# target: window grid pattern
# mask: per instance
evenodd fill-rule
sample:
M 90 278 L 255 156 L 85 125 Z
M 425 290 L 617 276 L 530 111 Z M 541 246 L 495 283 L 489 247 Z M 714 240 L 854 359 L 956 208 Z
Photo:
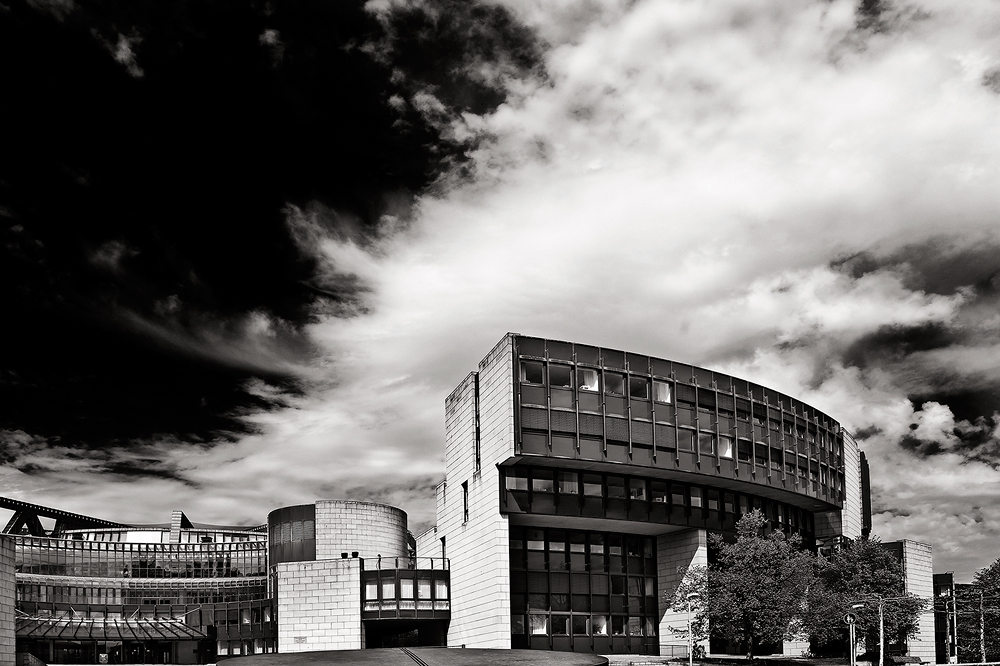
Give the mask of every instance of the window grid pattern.
M 20 574 L 27 574 L 121 578 L 230 578 L 266 576 L 266 542 L 175 544 L 98 542 L 23 536 L 17 536 L 15 570 Z
M 524 513 L 642 521 L 732 531 L 741 515 L 756 507 L 768 518 L 768 529 L 800 534 L 808 546 L 814 539 L 813 515 L 810 511 L 771 499 L 701 485 L 630 475 L 565 470 L 518 465 L 503 468 L 504 490 L 501 505 L 502 513 Z
M 843 440 L 838 423 L 816 409 L 775 391 L 720 373 L 660 359 L 585 346 L 519 337 L 518 395 L 520 406 L 519 435 L 520 453 L 572 457 L 661 466 L 661 458 L 692 458 L 704 465 L 706 459 L 722 470 L 749 468 L 758 483 L 776 478 L 793 490 L 837 504 L 844 502 Z M 814 476 L 809 469 L 813 462 L 818 468 Z
M 635 535 L 592 531 L 574 531 L 513 526 L 510 533 L 512 647 L 553 647 L 578 651 L 607 650 L 613 639 L 643 651 L 654 651 L 657 644 L 656 629 L 658 623 L 655 543 L 653 538 Z

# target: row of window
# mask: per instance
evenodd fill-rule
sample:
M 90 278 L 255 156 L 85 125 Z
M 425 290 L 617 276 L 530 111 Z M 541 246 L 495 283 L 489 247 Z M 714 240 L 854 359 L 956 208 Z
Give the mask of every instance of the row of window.
M 197 553 L 237 553 L 249 551 L 263 552 L 266 546 L 266 537 L 250 541 L 236 541 L 224 543 L 167 543 L 145 542 L 98 542 L 74 539 L 64 539 L 18 535 L 15 542 L 17 550 L 34 548 L 44 550 L 59 551 L 115 553 L 155 553 L 174 554 Z
M 448 599 L 448 582 L 440 579 L 433 580 L 433 587 L 431 578 L 401 578 L 397 579 L 383 579 L 379 581 L 365 581 L 365 601 L 382 601 L 400 599 L 434 599 L 443 600 Z
M 559 342 L 519 336 L 515 340 L 518 355 L 535 357 L 551 361 L 580 364 L 618 369 L 630 374 L 649 375 L 672 379 L 699 387 L 716 389 L 721 392 L 761 402 L 830 427 L 836 427 L 835 423 L 824 414 L 805 404 L 788 396 L 764 387 L 729 375 L 690 365 L 638 354 L 571 343 Z
M 313 540 L 315 539 L 315 520 L 295 520 L 278 524 L 272 526 L 270 532 L 270 543 L 273 545 L 294 542 Z
M 755 465 L 764 470 L 770 469 L 795 479 L 797 484 L 807 486 L 811 483 L 814 491 L 839 495 L 844 487 L 843 474 L 818 461 L 759 442 L 741 439 L 734 442 L 733 438 L 709 432 L 678 428 L 675 435 L 673 430 L 661 434 L 657 440 L 657 451 L 696 453 L 700 456 L 712 458 L 717 455 L 720 460 L 732 460 Z M 547 453 L 549 437 L 547 433 L 522 429 L 522 451 L 528 453 Z M 580 451 L 595 451 L 598 456 L 603 446 L 602 440 L 580 436 Z M 554 434 L 551 438 L 554 444 L 562 439 L 568 439 L 568 449 L 576 450 L 575 438 Z M 632 443 L 633 448 L 651 450 L 649 446 Z
M 276 641 L 272 639 L 246 639 L 248 640 L 228 641 L 217 641 L 217 656 L 235 656 L 272 653 L 277 652 Z
M 170 530 L 138 530 L 126 528 L 99 531 L 89 530 L 75 530 L 67 532 L 67 539 L 97 542 L 120 543 L 131 542 L 168 543 L 171 535 Z M 245 532 L 196 530 L 182 529 L 180 533 L 180 543 L 186 544 L 209 543 L 235 543 L 258 542 L 266 540 L 266 534 Z
M 512 635 L 555 636 L 656 636 L 656 618 L 652 616 L 595 615 L 533 614 L 514 614 L 511 619 Z
M 668 505 L 672 507 L 702 508 L 737 517 L 757 508 L 776 523 L 812 533 L 812 514 L 807 511 L 775 501 L 745 494 L 719 490 L 680 482 L 634 476 L 567 471 L 518 466 L 505 468 L 504 475 L 505 488 L 509 491 L 571 498 L 584 497 Z
M 47 575 L 113 578 L 224 578 L 266 576 L 266 544 L 228 544 L 224 549 L 213 543 L 209 549 L 185 545 L 159 545 L 155 548 L 147 547 L 154 544 L 114 544 L 114 549 L 85 549 L 61 547 L 63 543 L 73 543 L 60 540 L 44 540 L 44 543 L 27 542 L 16 547 L 15 564 L 17 573 Z
M 31 602 L 112 605 L 134 604 L 141 605 L 174 605 L 237 602 L 261 600 L 267 597 L 266 588 L 263 584 L 193 588 L 153 588 L 91 587 L 67 585 L 50 585 L 18 583 L 16 587 L 16 601 Z
M 587 368 L 522 360 L 520 364 L 521 400 L 523 404 L 550 405 L 554 408 L 575 409 L 578 405 L 581 410 L 599 412 L 606 406 L 599 398 L 599 393 L 611 397 L 614 405 L 623 405 L 626 397 L 631 401 L 634 417 L 650 418 L 649 401 L 667 406 L 675 404 L 674 382 Z M 676 384 L 676 402 L 679 407 L 685 407 L 713 415 L 759 425 L 771 425 L 772 429 L 833 450 L 837 445 L 836 424 L 830 423 L 833 432 L 828 431 L 826 422 L 820 424 L 766 405 L 709 389 Z M 615 413 L 624 413 L 619 408 Z
M 246 625 L 268 623 L 272 621 L 271 614 L 271 608 L 265 605 L 261 607 L 239 608 L 214 611 L 214 622 L 216 626 L 229 626 Z

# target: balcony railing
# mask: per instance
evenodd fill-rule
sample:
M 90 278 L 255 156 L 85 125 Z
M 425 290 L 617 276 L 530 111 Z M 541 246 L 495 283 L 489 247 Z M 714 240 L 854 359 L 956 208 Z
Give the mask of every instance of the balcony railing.
M 450 600 L 371 600 L 363 603 L 363 611 L 366 613 L 386 613 L 393 614 L 399 611 L 450 611 Z
M 450 570 L 450 560 L 446 558 L 420 557 L 377 557 L 364 559 L 364 569 L 370 570 Z

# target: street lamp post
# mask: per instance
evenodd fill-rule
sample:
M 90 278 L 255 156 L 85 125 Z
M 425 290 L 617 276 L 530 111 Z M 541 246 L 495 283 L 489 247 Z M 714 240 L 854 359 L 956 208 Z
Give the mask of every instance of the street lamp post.
M 700 598 L 700 594 L 696 592 L 692 592 L 687 595 L 687 630 L 689 666 L 693 666 L 693 641 L 691 619 L 691 605 L 693 600 Z

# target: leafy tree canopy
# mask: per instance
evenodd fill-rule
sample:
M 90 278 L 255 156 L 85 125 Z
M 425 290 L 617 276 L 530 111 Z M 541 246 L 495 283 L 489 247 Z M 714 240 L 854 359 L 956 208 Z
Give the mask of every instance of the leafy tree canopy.
M 800 549 L 799 536 L 787 538 L 781 531 L 762 536 L 766 518 L 757 510 L 743 516 L 737 524 L 737 538 L 735 543 L 726 543 L 720 536 L 710 535 L 710 544 L 718 550 L 717 561 L 709 567 L 707 586 L 707 602 L 704 606 L 713 636 L 744 644 L 751 660 L 759 644 L 780 641 L 798 633 L 805 595 L 813 578 L 813 555 Z
M 827 558 L 817 558 L 815 583 L 810 587 L 803 619 L 804 627 L 817 643 L 824 644 L 843 638 L 843 618 L 849 611 L 857 616 L 856 636 L 859 643 L 877 644 L 879 631 L 879 599 L 882 599 L 884 627 L 886 642 L 893 642 L 899 637 L 911 637 L 917 632 L 919 615 L 927 607 L 927 602 L 914 595 L 906 593 L 901 563 L 875 538 L 850 542 Z M 857 609 L 852 606 L 864 604 Z

